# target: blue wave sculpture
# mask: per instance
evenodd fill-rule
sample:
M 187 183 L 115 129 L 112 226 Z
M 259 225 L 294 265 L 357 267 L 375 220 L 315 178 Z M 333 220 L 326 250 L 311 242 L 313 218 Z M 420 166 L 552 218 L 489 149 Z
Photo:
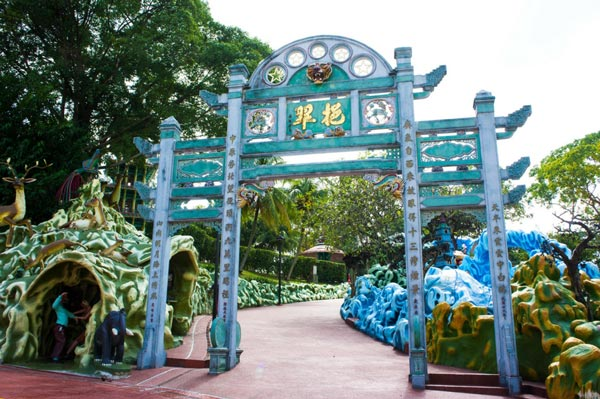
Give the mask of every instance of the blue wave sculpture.
M 353 297 L 350 288 L 339 311 L 344 320 L 353 319 L 355 327 L 376 339 L 406 351 L 409 340 L 408 319 L 408 302 L 406 288 L 393 282 L 380 289 L 374 283 L 376 277 L 367 274 L 356 278 Z M 485 230 L 477 240 L 463 237 L 457 239 L 457 247 L 467 254 L 458 268 L 446 267 L 442 268 L 430 267 L 424 277 L 425 315 L 430 318 L 432 310 L 439 302 L 447 302 L 453 308 L 466 301 L 487 308 L 489 313 L 493 314 L 490 274 L 488 240 Z M 526 251 L 530 257 L 545 250 L 548 242 L 557 245 L 570 257 L 571 251 L 567 246 L 549 238 L 543 234 L 536 231 L 528 232 L 508 230 L 507 235 L 507 244 L 509 248 L 520 248 Z M 599 267 L 590 262 L 582 262 L 579 268 L 593 278 L 600 278 Z M 556 258 L 557 265 L 563 274 L 566 265 Z M 514 272 L 512 267 L 511 276 Z

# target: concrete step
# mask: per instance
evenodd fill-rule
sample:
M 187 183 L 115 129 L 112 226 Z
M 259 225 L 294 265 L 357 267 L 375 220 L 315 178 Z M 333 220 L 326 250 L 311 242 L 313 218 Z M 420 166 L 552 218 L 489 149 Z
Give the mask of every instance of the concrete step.
M 509 392 L 507 388 L 502 387 L 498 386 L 488 386 L 466 385 L 456 385 L 426 384 L 426 390 L 433 390 L 453 392 L 469 393 L 490 396 L 509 396 Z
M 169 367 L 193 368 L 209 368 L 209 360 L 197 359 L 189 359 L 169 358 L 169 356 L 166 360 L 166 366 Z
M 525 398 L 548 398 L 547 391 L 544 383 L 536 383 L 527 381 L 522 383 L 521 391 L 523 395 L 520 397 Z
M 207 315 L 201 315 L 194 318 L 192 326 L 180 346 L 167 350 L 166 366 L 172 367 L 191 368 L 209 368 L 209 359 L 207 351 L 208 345 L 208 331 L 212 318 Z
M 499 374 L 473 373 L 428 373 L 428 383 L 436 385 L 466 385 L 489 386 L 499 386 Z
M 509 396 L 509 390 L 505 387 L 499 385 L 499 375 L 495 374 L 475 373 L 429 373 L 429 380 L 426 385 L 426 389 L 442 391 L 470 393 L 494 396 Z M 541 398 L 547 398 L 547 394 L 544 384 L 538 383 L 524 382 L 522 385 L 520 398 L 524 399 Z

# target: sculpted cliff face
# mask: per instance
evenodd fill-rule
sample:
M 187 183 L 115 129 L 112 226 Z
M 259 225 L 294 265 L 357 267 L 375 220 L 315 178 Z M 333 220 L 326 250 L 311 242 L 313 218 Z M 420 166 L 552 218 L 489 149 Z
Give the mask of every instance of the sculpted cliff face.
M 586 320 L 586 309 L 584 305 L 576 301 L 573 292 L 569 290 L 561 280 L 559 272 L 552 257 L 545 255 L 536 255 L 526 262 L 520 265 L 515 274 L 512 281 L 513 295 L 512 295 L 520 363 L 520 371 L 525 378 L 536 380 L 544 380 L 548 373 L 547 367 L 554 358 L 561 353 L 562 343 L 572 335 L 571 324 L 574 320 L 581 319 Z
M 11 249 L 5 247 L 6 233 L 0 234 L 0 332 L 0 360 L 4 362 L 24 362 L 46 357 L 52 346 L 52 329 L 55 319 L 51 304 L 61 292 L 69 292 L 71 310 L 77 310 L 82 300 L 86 300 L 92 307 L 91 317 L 87 323 L 70 322 L 70 335 L 76 336 L 82 331 L 86 332 L 85 343 L 75 349 L 75 361 L 84 366 L 92 361 L 93 336 L 96 328 L 110 311 L 124 308 L 127 313 L 127 326 L 134 334 L 127 337 L 125 345 L 125 361 L 133 363 L 142 344 L 145 320 L 151 240 L 124 220 L 121 214 L 109 207 L 102 205 L 102 194 L 99 181 L 95 180 L 83 187 L 81 196 L 74 200 L 67 211 L 59 211 L 49 220 L 33 227 L 33 234 L 30 238 L 25 228 L 16 227 Z M 176 335 L 185 335 L 195 314 L 209 312 L 207 285 L 201 283 L 211 279 L 205 269 L 199 269 L 192 237 L 174 236 L 171 241 L 171 258 L 169 266 L 168 313 L 165 331 L 165 347 L 173 347 Z
M 562 352 L 564 342 L 575 334 L 574 326 L 577 322 L 586 322 L 586 309 L 584 305 L 576 301 L 573 294 L 566 286 L 566 282 L 561 280 L 560 272 L 556 266 L 552 257 L 545 255 L 536 255 L 518 266 L 512 280 L 512 295 L 520 373 L 525 380 L 544 381 L 548 375 L 548 367 Z M 445 302 L 436 307 L 428 324 L 428 359 L 435 363 L 469 368 L 487 372 L 496 372 L 496 367 L 493 316 L 487 314 L 486 309 L 468 304 L 452 309 Z
M 538 254 L 516 267 L 511 282 L 512 296 L 520 374 L 525 380 L 546 382 L 549 398 L 572 398 L 577 394 L 600 391 L 600 321 L 587 321 L 587 308 L 575 300 L 568 277 L 561 277 L 561 273 L 551 256 Z M 487 291 L 473 283 L 456 269 L 435 270 L 432 266 L 425 277 L 427 291 L 426 301 L 432 289 L 439 294 L 428 305 L 432 310 L 427 322 L 427 359 L 433 363 L 471 369 L 489 373 L 497 373 L 493 317 Z M 379 289 L 375 275 L 366 275 L 357 278 L 353 297 L 350 291 L 340 310 L 341 318 L 353 320 L 355 327 L 376 338 L 401 350 L 407 350 L 408 334 L 405 288 L 392 282 Z M 581 278 L 589 298 L 590 311 L 594 318 L 600 315 L 600 279 L 592 279 L 582 270 Z M 461 294 L 465 286 L 470 289 Z
M 573 399 L 578 398 L 596 398 L 600 392 L 600 350 L 597 345 L 589 344 L 575 337 L 570 337 L 562 345 L 561 352 L 556 361 L 551 364 L 549 368 L 549 375 L 546 380 L 546 386 L 549 398 Z M 598 330 L 598 324 L 594 323 L 595 330 Z
M 512 280 L 512 296 L 520 371 L 521 376 L 526 380 L 545 381 L 550 398 L 574 398 L 587 392 L 600 392 L 600 322 L 587 320 L 586 307 L 575 300 L 569 281 L 562 277 L 552 257 L 545 255 L 536 255 L 518 266 Z M 493 316 L 487 314 L 484 308 L 465 303 L 453 309 L 446 302 L 436 306 L 428 323 L 428 359 L 434 363 L 463 367 L 486 372 L 496 372 Z M 582 279 L 590 298 L 590 305 L 594 314 L 598 313 L 598 294 L 600 290 L 600 280 L 589 278 L 582 273 Z

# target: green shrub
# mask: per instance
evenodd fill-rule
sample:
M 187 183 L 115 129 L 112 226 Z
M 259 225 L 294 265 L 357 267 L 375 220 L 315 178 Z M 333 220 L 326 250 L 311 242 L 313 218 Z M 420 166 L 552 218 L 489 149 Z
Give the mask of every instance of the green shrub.
M 301 280 L 312 282 L 313 265 L 317 266 L 318 283 L 338 284 L 346 281 L 346 268 L 345 264 L 311 258 L 312 257 L 298 257 L 298 259 L 291 277 L 292 280 Z M 192 236 L 194 239 L 194 245 L 198 252 L 200 262 L 214 263 L 217 258 L 218 249 L 217 246 L 217 240 L 209 235 L 205 227 L 201 225 L 189 225 L 179 233 Z M 279 255 L 278 251 L 274 251 L 262 249 L 252 249 L 246 262 L 244 269 L 255 273 L 273 276 L 277 278 L 279 269 Z M 282 278 L 287 277 L 288 272 L 294 257 L 282 254 L 281 259 Z M 247 248 L 242 246 L 240 248 L 240 258 L 241 260 Z
M 313 270 L 313 265 L 317 266 L 318 283 L 337 284 L 346 281 L 346 268 L 345 264 L 328 261 L 318 260 L 314 258 L 300 256 L 290 277 L 293 280 L 302 280 L 312 282 Z M 253 249 L 250 253 L 244 269 L 250 271 L 261 274 L 267 274 L 277 277 L 279 269 L 279 255 L 277 251 L 273 251 L 261 249 Z M 282 276 L 286 277 L 294 257 L 282 254 L 281 264 Z M 245 248 L 240 248 L 241 252 L 245 251 Z

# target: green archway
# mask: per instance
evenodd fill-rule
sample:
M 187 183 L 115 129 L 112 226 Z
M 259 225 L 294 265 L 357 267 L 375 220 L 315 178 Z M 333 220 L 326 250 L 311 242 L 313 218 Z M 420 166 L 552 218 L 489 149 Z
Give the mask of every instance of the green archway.
M 412 48 L 403 47 L 395 49 L 393 66 L 371 48 L 355 40 L 337 36 L 314 36 L 295 41 L 277 50 L 261 62 L 251 77 L 245 65 L 230 66 L 229 92 L 222 94 L 201 92 L 201 97 L 219 114 L 228 117 L 227 138 L 181 140 L 181 128 L 175 118 L 168 118 L 161 125 L 161 143 L 156 145 L 140 139 L 134 140 L 141 153 L 158 164 L 159 182 L 157 188 L 137 186 L 140 195 L 155 206 L 146 208 L 145 217 L 154 221 L 154 259 L 160 270 L 151 286 L 150 310 L 160 317 L 168 275 L 166 251 L 170 226 L 195 221 L 219 222 L 221 226 L 218 313 L 227 325 L 226 348 L 221 348 L 213 355 L 227 357 L 211 363 L 211 372 L 221 372 L 234 368 L 239 359 L 236 343 L 240 213 L 237 203 L 260 193 L 269 180 L 351 174 L 360 175 L 393 192 L 400 192 L 403 199 L 408 286 L 410 309 L 410 376 L 413 387 L 424 388 L 427 376 L 421 231 L 422 221 L 448 209 L 466 210 L 486 221 L 490 236 L 490 259 L 492 279 L 496 350 L 500 383 L 516 395 L 520 388 L 510 296 L 508 251 L 505 238 L 504 205 L 517 200 L 524 194 L 524 185 L 504 197 L 501 188 L 502 179 L 519 179 L 530 163 L 527 157 L 504 170 L 499 166 L 497 140 L 509 138 L 528 118 L 532 110 L 528 105 L 505 117 L 495 117 L 494 96 L 484 91 L 477 93 L 474 102 L 475 116 L 455 119 L 420 121 L 415 118 L 414 100 L 427 99 L 447 72 L 443 65 L 424 75 L 415 75 L 412 64 Z M 138 367 L 162 367 L 164 360 L 160 330 L 163 321 L 148 312 L 155 328 L 146 331 L 150 343 L 140 354 Z M 329 162 L 320 162 L 320 153 L 379 150 L 379 155 L 365 159 Z M 282 165 L 263 165 L 255 161 L 263 156 L 312 155 L 313 162 Z M 203 209 L 179 209 L 172 204 L 191 198 L 208 200 L 211 205 Z M 450 197 L 444 187 L 464 184 L 465 194 Z

